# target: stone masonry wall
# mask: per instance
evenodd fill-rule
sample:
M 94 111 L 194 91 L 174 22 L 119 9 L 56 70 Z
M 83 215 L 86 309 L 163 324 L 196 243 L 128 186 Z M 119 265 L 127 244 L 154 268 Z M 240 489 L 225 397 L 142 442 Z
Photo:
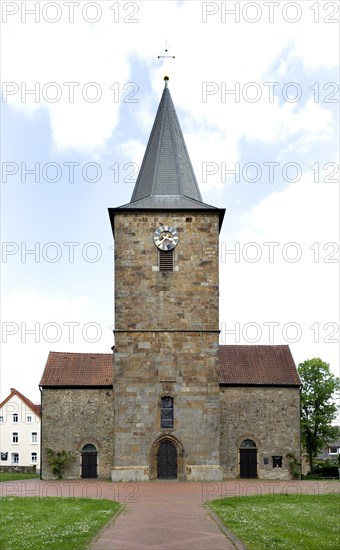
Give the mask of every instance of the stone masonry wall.
M 300 454 L 300 397 L 299 388 L 279 387 L 221 387 L 221 444 L 220 449 L 221 465 L 224 469 L 225 478 L 236 478 L 239 474 L 239 446 L 244 439 L 251 439 L 256 443 L 258 451 L 258 477 L 264 479 L 290 479 L 288 453 L 294 453 L 299 460 Z M 273 468 L 272 456 L 282 456 L 282 468 Z M 265 463 L 267 458 L 269 464 Z
M 121 353 L 129 359 L 129 367 L 122 376 L 117 372 L 115 384 L 116 428 L 116 437 L 115 465 L 149 465 L 151 460 L 150 452 L 154 441 L 162 435 L 170 435 L 178 440 L 184 448 L 187 464 L 219 464 L 219 391 L 217 383 L 208 381 L 216 379 L 216 340 L 215 335 L 203 335 L 196 333 L 186 335 L 175 333 L 166 334 L 159 333 L 154 336 L 153 346 L 145 347 L 145 333 L 126 336 L 124 344 L 120 344 Z M 174 429 L 161 429 L 160 409 L 161 399 L 165 394 L 174 398 Z M 202 339 L 204 340 L 205 354 L 200 356 Z M 151 348 L 155 346 L 158 350 L 158 354 Z
M 75 452 L 75 458 L 67 468 L 64 477 L 69 479 L 81 477 L 81 450 L 85 444 L 94 444 L 98 452 L 98 478 L 109 478 L 111 472 L 114 442 L 113 433 L 114 411 L 112 389 L 48 389 L 44 388 L 42 392 L 42 442 L 41 446 L 42 462 L 42 479 L 49 479 L 53 477 L 47 461 L 46 448 L 51 448 L 56 451 L 64 450 Z
M 119 213 L 115 218 L 115 334 L 114 386 L 116 412 L 115 429 L 115 452 L 114 463 L 116 467 L 150 466 L 153 460 L 152 451 L 154 442 L 164 435 L 174 437 L 183 450 L 185 464 L 219 464 L 218 308 L 218 215 L 203 213 L 146 213 Z M 158 251 L 153 241 L 154 230 L 161 225 L 173 226 L 178 231 L 179 241 L 174 251 L 174 272 L 158 272 Z M 166 430 L 160 426 L 160 400 L 165 394 L 174 398 L 174 428 Z
M 116 215 L 115 220 L 115 328 L 125 330 L 181 329 L 186 330 L 218 330 L 218 315 L 219 311 L 218 294 L 218 257 L 219 253 L 218 238 L 218 228 L 219 218 L 217 214 L 189 214 L 176 213 L 158 214 L 146 213 L 141 214 L 129 213 Z M 178 231 L 179 241 L 174 251 L 175 272 L 158 272 L 158 250 L 153 241 L 154 230 L 161 225 L 173 226 Z

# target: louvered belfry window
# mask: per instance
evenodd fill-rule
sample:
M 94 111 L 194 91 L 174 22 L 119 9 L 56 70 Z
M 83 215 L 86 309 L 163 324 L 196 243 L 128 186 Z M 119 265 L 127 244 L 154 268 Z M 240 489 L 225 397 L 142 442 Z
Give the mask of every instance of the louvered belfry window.
M 168 251 L 164 251 L 160 250 L 157 252 L 159 253 L 158 257 L 159 271 L 173 271 L 174 269 L 174 261 L 173 250 Z

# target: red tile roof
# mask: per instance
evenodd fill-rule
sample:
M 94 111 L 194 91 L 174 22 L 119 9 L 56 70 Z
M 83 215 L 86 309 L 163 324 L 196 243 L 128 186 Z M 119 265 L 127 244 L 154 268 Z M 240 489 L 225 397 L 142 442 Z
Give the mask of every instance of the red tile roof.
M 39 385 L 45 387 L 54 386 L 112 386 L 113 366 L 113 354 L 102 354 L 50 352 L 48 357 L 43 375 Z
M 297 386 L 301 384 L 289 346 L 283 345 L 276 346 L 272 345 L 221 345 L 220 350 L 220 384 L 235 385 L 270 385 Z M 113 380 L 113 354 L 101 354 L 50 352 L 40 384 L 44 387 L 69 386 L 112 386 Z
M 293 358 L 288 345 L 222 345 L 220 348 L 220 384 L 235 385 L 280 385 L 299 386 L 301 384 Z
M 11 399 L 13 395 L 17 395 L 33 412 L 39 416 L 41 416 L 41 405 L 39 404 L 35 404 L 29 399 L 20 392 L 14 388 L 11 388 L 11 392 L 8 397 L 3 400 L 0 404 L 0 408 L 1 407 L 5 404 Z

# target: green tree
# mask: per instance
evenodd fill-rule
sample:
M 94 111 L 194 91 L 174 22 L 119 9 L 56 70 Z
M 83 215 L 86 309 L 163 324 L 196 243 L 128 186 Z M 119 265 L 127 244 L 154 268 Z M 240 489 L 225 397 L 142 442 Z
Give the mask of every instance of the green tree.
M 340 379 L 336 377 L 331 373 L 329 365 L 318 358 L 314 358 L 303 362 L 298 365 L 298 370 L 303 386 L 301 392 L 301 432 L 302 446 L 309 459 L 310 470 L 311 474 L 313 470 L 313 460 L 328 442 L 336 439 L 339 435 L 339 429 L 331 423 L 336 419 L 338 407 L 334 401 L 335 394 L 340 391 Z

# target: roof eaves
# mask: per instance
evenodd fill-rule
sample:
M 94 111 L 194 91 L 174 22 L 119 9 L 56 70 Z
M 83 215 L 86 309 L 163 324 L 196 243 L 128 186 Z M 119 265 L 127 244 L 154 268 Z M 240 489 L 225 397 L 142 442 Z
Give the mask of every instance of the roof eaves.
M 113 385 L 112 383 L 102 384 L 74 384 L 66 383 L 64 384 L 40 384 L 39 387 L 42 388 L 52 390 L 63 389 L 67 388 L 68 389 L 109 389 L 107 388 L 113 389 Z

